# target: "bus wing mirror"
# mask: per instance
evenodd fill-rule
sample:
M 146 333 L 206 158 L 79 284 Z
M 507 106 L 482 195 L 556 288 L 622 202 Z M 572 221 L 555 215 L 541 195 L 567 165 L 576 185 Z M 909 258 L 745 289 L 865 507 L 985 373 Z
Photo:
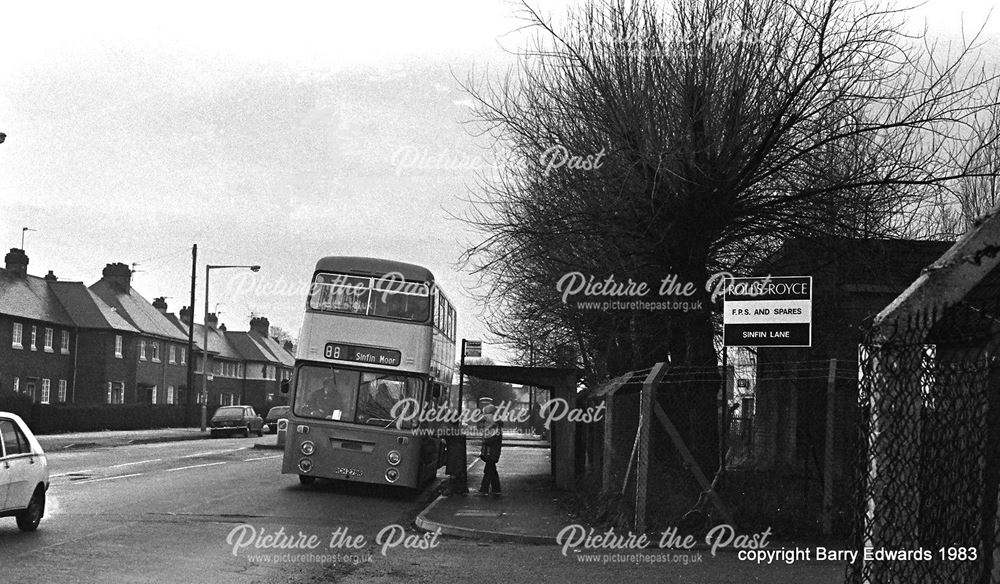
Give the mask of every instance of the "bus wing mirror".
M 437 384 L 436 383 L 433 387 L 432 392 L 432 396 L 435 400 L 440 399 L 441 395 L 441 385 Z
M 285 394 L 289 393 L 290 387 L 289 380 L 287 379 L 282 379 L 280 385 L 280 393 Z

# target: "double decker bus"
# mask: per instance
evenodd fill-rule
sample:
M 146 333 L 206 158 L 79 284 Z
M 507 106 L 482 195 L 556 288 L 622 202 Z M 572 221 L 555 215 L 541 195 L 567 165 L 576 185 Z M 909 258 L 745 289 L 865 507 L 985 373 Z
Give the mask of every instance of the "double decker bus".
M 420 422 L 415 412 L 448 406 L 455 361 L 456 312 L 428 269 L 411 264 L 375 258 L 332 256 L 317 261 L 309 291 L 292 378 L 282 390 L 291 392 L 282 474 L 297 474 L 304 485 L 322 478 L 417 488 L 433 478 L 445 461 L 444 442 L 440 434 L 441 424 Z M 393 416 L 403 411 L 410 415 Z

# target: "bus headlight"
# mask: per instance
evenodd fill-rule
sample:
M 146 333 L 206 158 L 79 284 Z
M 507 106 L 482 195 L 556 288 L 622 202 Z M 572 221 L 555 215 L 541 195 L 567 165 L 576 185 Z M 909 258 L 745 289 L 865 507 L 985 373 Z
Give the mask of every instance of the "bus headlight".
M 390 465 L 395 466 L 399 464 L 401 460 L 401 456 L 399 452 L 395 450 L 393 450 L 387 453 L 387 460 Z
M 307 456 L 311 456 L 315 451 L 315 444 L 311 441 L 304 441 L 300 446 L 300 450 L 303 454 Z
M 303 458 L 299 460 L 298 466 L 299 470 L 304 473 L 310 473 L 313 467 L 313 463 L 311 459 L 307 458 Z
M 385 478 L 388 482 L 393 483 L 397 481 L 399 477 L 398 469 L 394 468 L 390 468 L 385 471 Z

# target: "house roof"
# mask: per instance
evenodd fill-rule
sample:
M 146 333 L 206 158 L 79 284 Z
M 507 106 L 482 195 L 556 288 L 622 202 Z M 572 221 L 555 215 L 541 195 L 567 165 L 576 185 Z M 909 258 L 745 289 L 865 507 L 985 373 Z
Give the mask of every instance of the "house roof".
M 97 329 L 108 329 L 135 333 L 140 332 L 130 324 L 81 282 L 52 281 L 48 283 L 50 288 L 61 303 L 75 324 L 80 328 Z
M 222 331 L 216 328 L 208 327 L 208 352 L 223 358 L 238 360 L 244 360 L 243 355 L 230 343 L 226 333 L 228 331 Z M 198 350 L 201 351 L 205 337 L 205 325 L 194 323 L 194 343 Z
M 258 344 L 263 346 L 272 357 L 276 361 L 288 367 L 294 366 L 294 356 L 286 350 L 282 345 L 272 338 L 251 330 L 248 333 Z
M 50 281 L 34 276 L 23 276 L 5 269 L 0 269 L 0 313 L 23 319 L 42 321 L 69 327 L 76 326 L 56 295 L 49 286 Z
M 185 341 L 186 337 L 166 316 L 154 307 L 132 287 L 128 287 L 127 293 L 122 291 L 106 279 L 103 278 L 89 287 L 98 297 L 110 306 L 131 325 L 144 334 L 179 341 Z
M 243 358 L 248 361 L 269 362 L 273 362 L 274 358 L 250 336 L 250 333 L 245 331 L 226 331 L 225 336 L 229 342 Z

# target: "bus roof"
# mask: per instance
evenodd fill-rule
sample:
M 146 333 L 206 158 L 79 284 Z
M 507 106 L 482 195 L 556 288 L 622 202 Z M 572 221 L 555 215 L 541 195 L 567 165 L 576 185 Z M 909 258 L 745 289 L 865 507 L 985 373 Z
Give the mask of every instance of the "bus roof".
M 317 262 L 315 271 L 378 277 L 394 272 L 401 274 L 404 280 L 434 283 L 434 275 L 427 269 L 417 265 L 401 262 L 376 258 L 345 256 L 329 256 L 321 259 Z

